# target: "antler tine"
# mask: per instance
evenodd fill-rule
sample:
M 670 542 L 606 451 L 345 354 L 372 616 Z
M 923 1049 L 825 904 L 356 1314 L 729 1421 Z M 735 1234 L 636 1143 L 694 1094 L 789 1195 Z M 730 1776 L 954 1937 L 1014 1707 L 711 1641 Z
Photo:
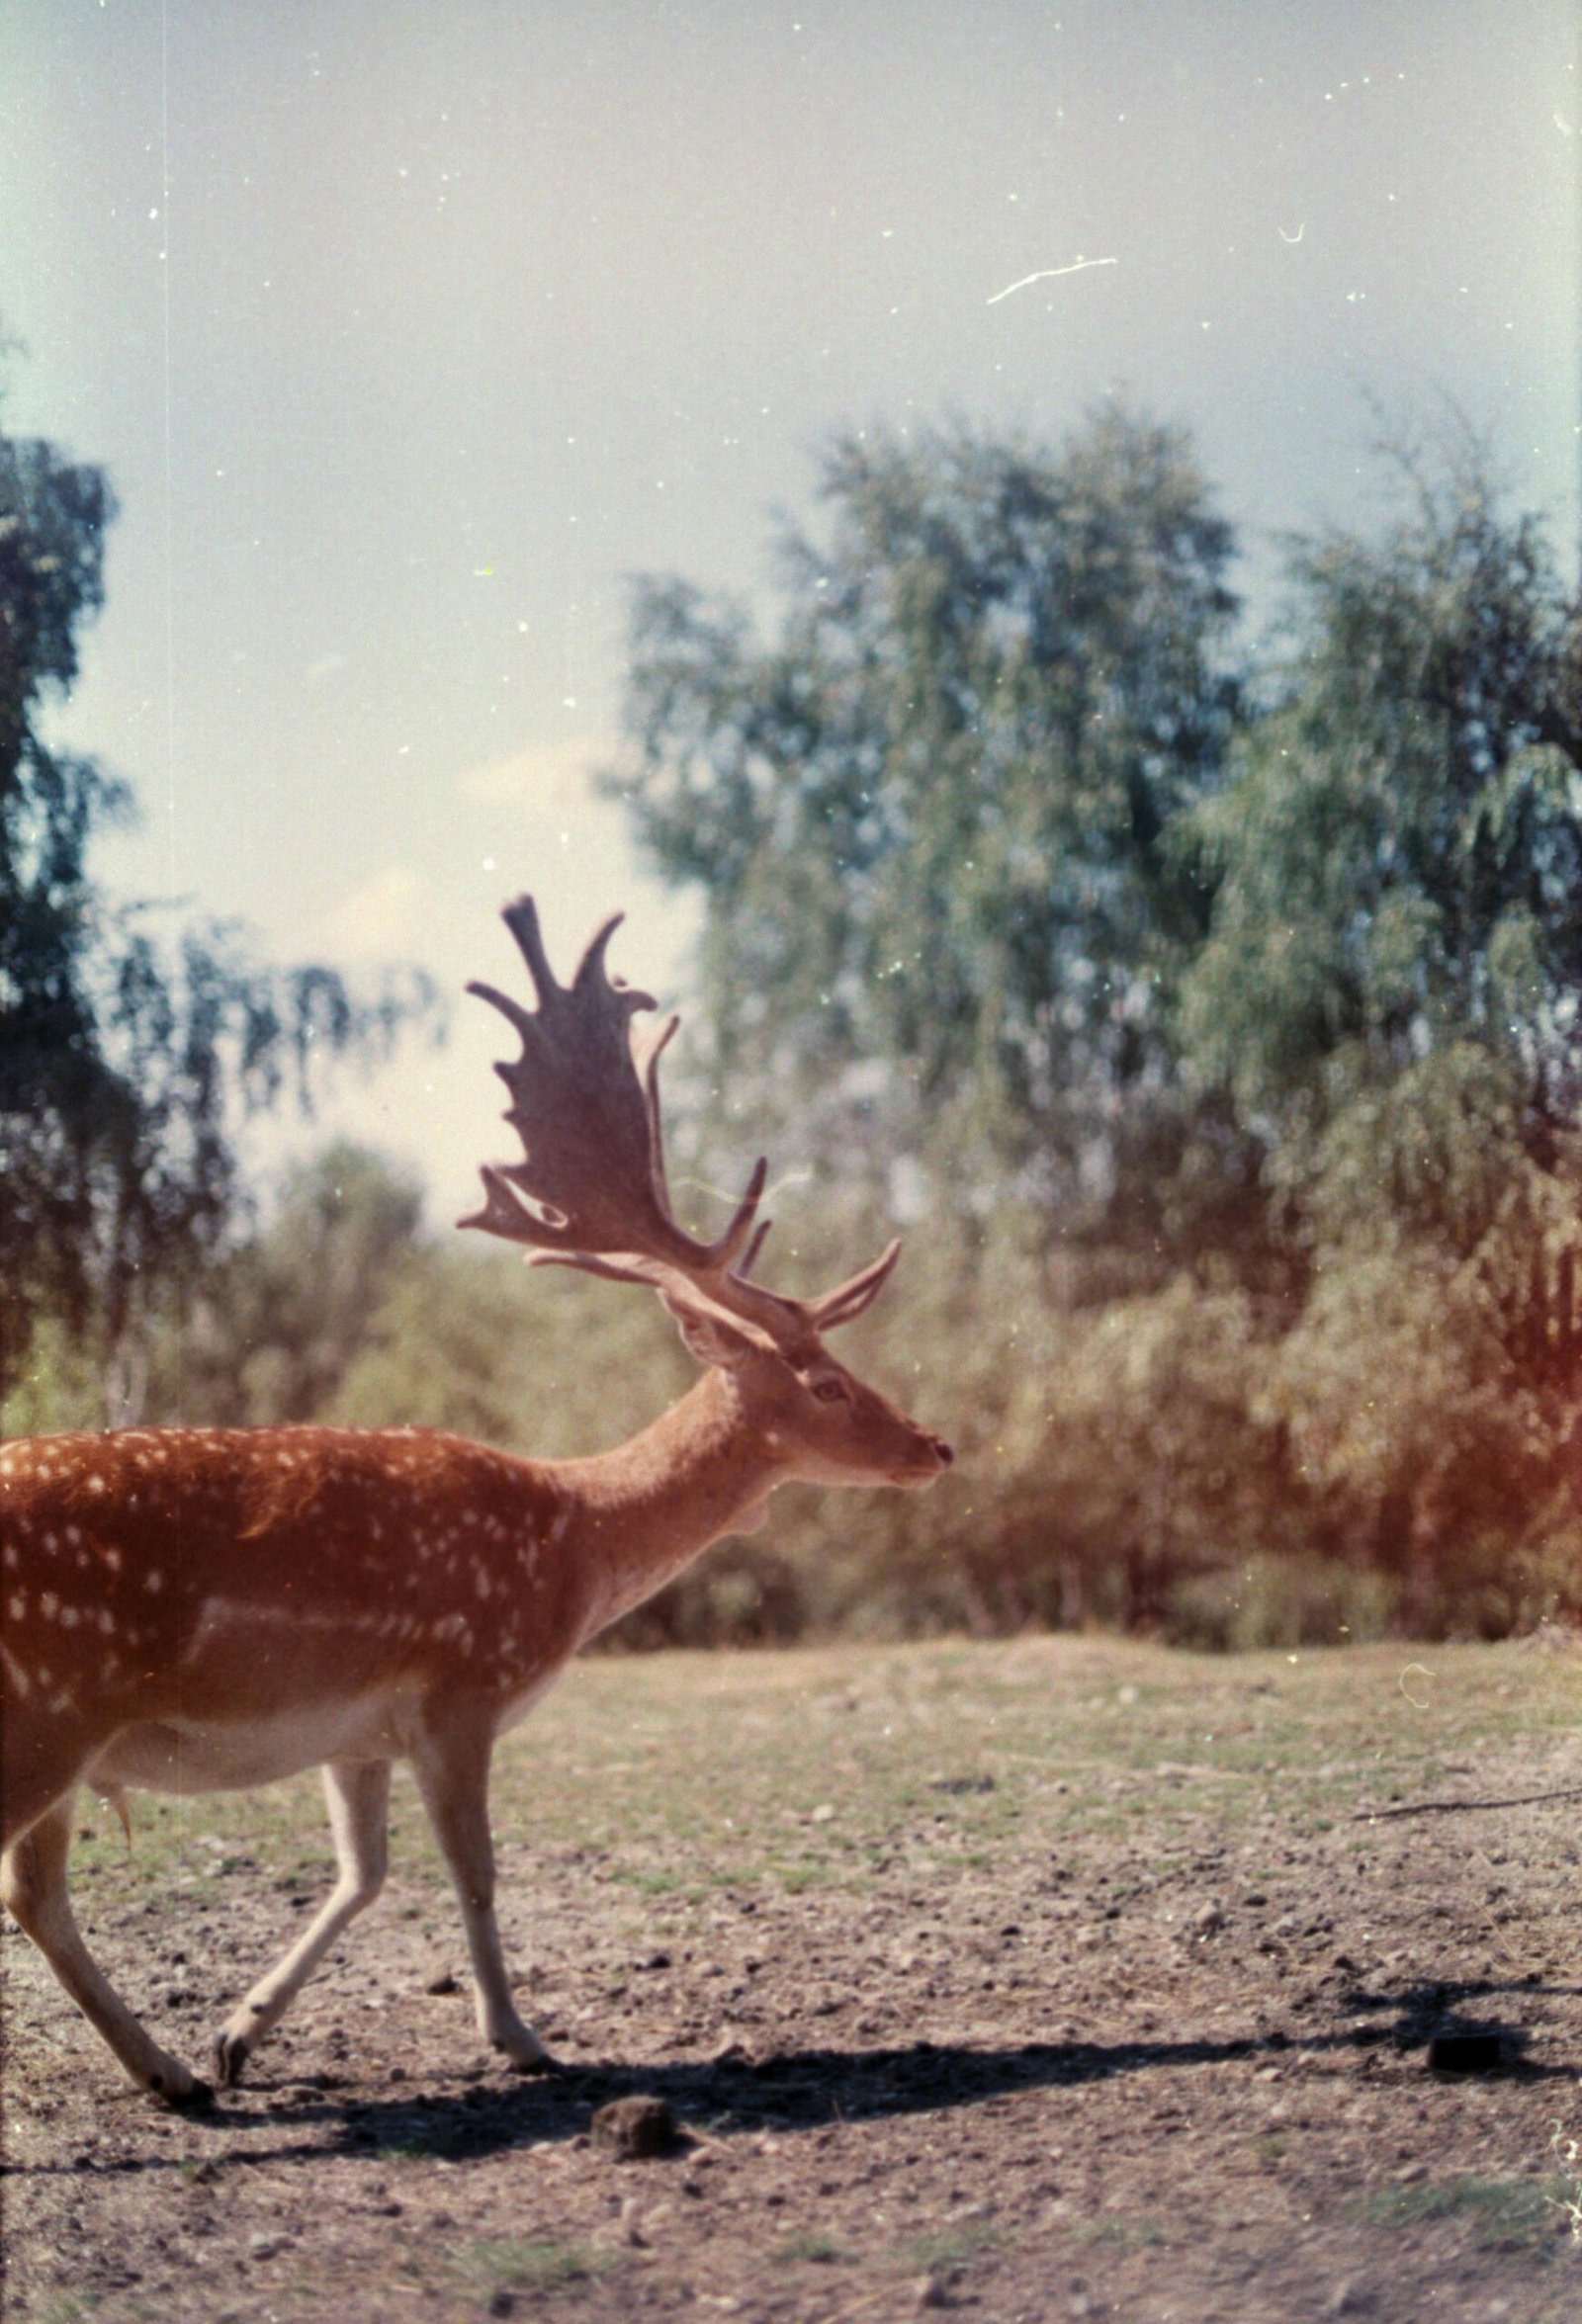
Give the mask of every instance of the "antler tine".
M 645 1055 L 643 1067 L 644 1091 L 650 1127 L 653 1175 L 656 1195 L 668 1217 L 670 1209 L 664 1155 L 659 1070 L 660 1058 L 680 1025 L 679 1014 L 672 1014 L 658 1030 Z M 766 1180 L 767 1161 L 760 1157 L 749 1179 L 748 1185 L 724 1233 L 708 1245 L 699 1247 L 698 1264 L 710 1271 L 730 1270 L 750 1228 Z
M 563 991 L 555 976 L 545 949 L 536 905 L 532 897 L 524 894 L 502 908 L 501 915 L 528 967 L 541 1007 Z M 606 941 L 618 919 L 617 915 L 600 932 Z
M 767 1160 L 760 1157 L 755 1163 L 747 1187 L 729 1224 L 722 1234 L 706 1247 L 708 1264 L 711 1270 L 731 1271 L 750 1233 L 767 1176 Z
M 745 1254 L 733 1271 L 740 1282 L 746 1282 L 751 1273 L 772 1224 L 771 1220 L 762 1220 L 757 1226 Z
M 573 976 L 570 991 L 577 995 L 595 992 L 602 977 L 604 994 L 615 994 L 629 1013 L 657 1006 L 654 996 L 629 986 L 623 978 L 609 976 L 605 966 L 605 953 L 615 930 L 624 923 L 626 913 L 618 911 L 607 918 L 597 929 L 587 944 Z M 522 901 L 532 910 L 532 900 L 525 897 Z M 533 929 L 536 935 L 536 912 Z
M 571 986 L 562 988 L 549 961 L 534 898 L 525 894 L 503 908 L 501 914 L 527 965 L 539 1003 L 538 1012 L 526 1011 L 516 1000 L 483 980 L 472 980 L 465 989 L 497 1009 L 527 1043 L 540 1018 L 556 1015 L 558 1005 L 574 996 L 598 1000 L 598 985 L 609 941 L 626 916 L 615 912 L 601 924 L 587 943 Z M 604 991 L 616 995 L 628 1013 L 656 1005 L 652 997 L 605 976 Z M 497 1068 L 509 1079 L 511 1068 Z
M 468 982 L 465 990 L 484 1000 L 499 1011 L 525 1039 L 527 1030 L 533 1023 L 532 1013 L 522 1008 L 513 998 L 481 979 Z
M 670 1209 L 663 1148 L 662 1121 L 659 1087 L 659 1060 L 678 1029 L 681 1018 L 673 1012 L 658 1029 L 645 1055 L 643 1066 L 643 1086 L 650 1130 L 652 1172 L 656 1195 L 667 1213 Z
M 809 1315 L 814 1329 L 821 1332 L 853 1320 L 871 1306 L 898 1261 L 902 1247 L 900 1240 L 893 1240 L 877 1259 L 841 1284 L 810 1304 Z
M 531 1245 L 551 1252 L 565 1238 L 568 1222 L 565 1214 L 546 1202 L 535 1210 L 522 1203 L 506 1183 L 509 1170 L 498 1166 L 485 1164 L 480 1168 L 486 1195 L 483 1208 L 457 1221 L 459 1228 L 477 1229 L 510 1241 Z

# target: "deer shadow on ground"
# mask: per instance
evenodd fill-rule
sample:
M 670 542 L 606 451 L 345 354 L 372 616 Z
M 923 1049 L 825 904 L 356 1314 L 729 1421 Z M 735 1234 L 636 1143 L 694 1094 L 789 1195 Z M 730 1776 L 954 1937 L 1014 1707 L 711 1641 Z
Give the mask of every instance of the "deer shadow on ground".
M 767 2133 L 788 2138 L 832 2126 L 934 2114 L 1036 2089 L 1079 2089 L 1132 2075 L 1370 2051 L 1412 2052 L 1438 2040 L 1483 2037 L 1481 2070 L 1532 2080 L 1577 2077 L 1577 2061 L 1541 2064 L 1529 2058 L 1527 2030 L 1496 2005 L 1510 1996 L 1576 1995 L 1575 1987 L 1422 1980 L 1368 1987 L 1354 1983 L 1326 1999 L 1326 2026 L 1213 2038 L 1029 2042 L 1000 2046 L 921 2041 L 904 2047 L 801 2048 L 752 2058 L 739 2052 L 657 2063 L 579 2062 L 552 2072 L 396 2089 L 369 2099 L 344 2093 L 339 2073 L 271 2078 L 266 2061 L 254 2083 L 188 2116 L 195 2132 L 209 2127 L 224 2136 L 215 2167 L 319 2162 L 328 2154 L 380 2163 L 476 2160 L 507 2150 L 584 2138 L 599 2108 L 638 2095 L 664 2102 L 677 2123 L 676 2155 L 701 2138 L 720 2141 Z M 108 2163 L 83 2154 L 51 2170 L 193 2170 L 193 2162 L 150 2147 Z

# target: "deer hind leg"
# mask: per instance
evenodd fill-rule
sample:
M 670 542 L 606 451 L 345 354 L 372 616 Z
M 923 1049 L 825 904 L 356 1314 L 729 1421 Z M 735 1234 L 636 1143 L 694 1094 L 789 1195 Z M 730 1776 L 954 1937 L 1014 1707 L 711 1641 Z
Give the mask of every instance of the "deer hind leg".
M 556 2062 L 531 2026 L 516 2013 L 494 1911 L 495 1870 L 487 1808 L 487 1783 L 492 1735 L 489 1715 L 461 1713 L 428 1723 L 413 1752 L 414 1773 L 460 1904 L 471 1961 L 477 2023 L 484 2040 L 518 2066 L 550 2069 Z
M 388 1812 L 391 1772 L 390 1763 L 353 1764 L 330 1762 L 321 1771 L 339 1876 L 324 1905 L 280 1961 L 256 1984 L 226 2022 L 214 2045 L 214 2068 L 221 2085 L 235 2086 L 251 2052 L 278 2023 L 307 1981 L 351 1921 L 375 1901 L 385 1882 L 388 1858 Z
M 212 2096 L 209 2086 L 196 2078 L 187 2067 L 156 2044 L 99 1969 L 86 1948 L 72 1913 L 66 1878 L 75 1801 L 75 1791 L 68 1792 L 14 1842 L 0 1860 L 0 1898 L 44 1955 L 61 1986 L 109 2045 L 134 2084 L 171 2103 L 202 2103 Z

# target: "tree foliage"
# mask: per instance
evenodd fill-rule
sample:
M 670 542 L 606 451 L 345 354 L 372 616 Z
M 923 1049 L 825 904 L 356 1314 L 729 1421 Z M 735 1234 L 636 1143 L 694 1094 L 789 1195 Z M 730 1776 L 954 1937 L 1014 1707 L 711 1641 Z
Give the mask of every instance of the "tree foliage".
M 192 1282 L 174 1286 L 146 1337 L 149 1359 L 141 1403 L 150 1416 L 225 1425 L 277 1424 L 325 1418 L 365 1350 L 382 1310 L 398 1295 L 413 1266 L 422 1221 L 422 1188 L 368 1150 L 339 1141 L 289 1171 L 267 1227 L 230 1242 Z
M 785 612 L 774 644 L 680 582 L 648 583 L 635 607 L 628 788 L 638 831 L 668 878 L 705 889 L 704 976 L 721 1031 L 718 1076 L 761 1121 L 814 1120 L 838 1172 L 854 1162 L 826 1125 L 864 1124 L 855 1097 L 924 1165 L 928 1286 L 912 1313 L 965 1402 L 964 1452 L 994 1472 L 948 1542 L 925 1511 L 905 1515 L 983 1619 L 1054 1618 L 1087 1609 L 1242 1638 L 1274 1618 L 1270 1559 L 1289 1561 L 1301 1636 L 1397 1619 L 1498 1625 L 1553 1593 L 1582 1604 L 1572 1409 L 1582 1338 L 1582 629 L 1536 518 L 1508 510 L 1485 450 L 1465 437 L 1390 457 L 1395 511 L 1374 533 L 1334 529 L 1292 546 L 1287 631 L 1239 694 L 1225 669 L 1232 543 L 1180 437 L 1112 413 L 1051 453 L 961 436 L 841 441 L 824 465 L 827 538 L 784 545 Z M 998 1231 L 952 1240 L 965 1211 L 1034 1221 L 1010 1270 Z
M 1270 1183 L 1312 1266 L 1311 1290 L 1270 1379 L 1312 1469 L 1370 1513 L 1376 1553 L 1403 1570 L 1420 1595 L 1455 1540 L 1520 1540 L 1552 1522 L 1563 1483 L 1582 1341 L 1582 703 L 1578 613 L 1532 516 L 1506 512 L 1480 449 L 1459 440 L 1429 460 L 1397 460 L 1398 513 L 1377 539 L 1332 532 L 1297 552 L 1294 647 L 1272 709 L 1240 741 L 1226 787 L 1192 818 L 1218 878 L 1213 926 L 1186 981 L 1182 1017 L 1188 1056 L 1266 1135 Z
M 112 904 L 93 882 L 88 860 L 95 835 L 133 811 L 129 788 L 91 760 L 50 745 L 44 721 L 77 675 L 80 632 L 102 605 L 105 534 L 115 508 L 104 474 L 44 443 L 0 436 L 0 1391 L 13 1379 L 39 1317 L 48 1314 L 74 1334 L 91 1331 L 111 1357 L 126 1352 L 130 1323 L 152 1287 L 219 1248 L 241 1195 L 233 1132 L 239 1110 L 272 1105 L 289 1089 L 306 1100 L 320 1056 L 385 1048 L 403 1019 L 428 1007 L 427 991 L 411 978 L 359 996 L 334 970 L 315 965 L 277 971 L 255 963 L 234 931 L 190 927 L 162 945 L 151 908 Z
M 1412 504 L 1380 542 L 1335 532 L 1295 552 L 1296 635 L 1280 701 L 1241 741 L 1232 780 L 1195 814 L 1195 827 L 1218 875 L 1212 935 L 1192 967 L 1186 1012 L 1193 1054 L 1231 1085 L 1243 1110 L 1277 1119 L 1283 1137 L 1316 1138 L 1367 1092 L 1402 1089 L 1420 1127 L 1435 1101 L 1412 1076 L 1427 1057 L 1471 1044 L 1536 1123 L 1572 1120 L 1582 1091 L 1582 919 L 1573 907 L 1582 887 L 1582 674 L 1576 619 L 1534 517 L 1503 514 L 1485 462 L 1466 451 L 1442 468 L 1410 470 Z M 1441 1175 L 1448 1190 L 1455 1173 L 1447 1154 Z
M 829 449 L 819 482 L 828 517 L 821 539 L 787 528 L 778 546 L 782 608 L 776 637 L 760 643 L 744 611 L 673 579 L 641 583 L 634 606 L 628 720 L 634 752 L 611 786 L 630 801 L 638 835 L 664 876 L 704 891 L 701 967 L 718 1082 L 736 1103 L 850 1151 L 882 1116 L 882 1139 L 965 1189 L 971 1167 L 1020 1175 L 1071 1225 L 1127 1178 L 1119 1144 L 1149 1145 L 1170 1102 L 1169 997 L 1203 928 L 1207 896 L 1191 865 L 1164 843 L 1173 822 L 1213 784 L 1233 723 L 1236 689 L 1220 655 L 1236 603 L 1226 583 L 1233 541 L 1181 435 L 1110 409 L 1056 451 L 970 433 L 846 435 Z

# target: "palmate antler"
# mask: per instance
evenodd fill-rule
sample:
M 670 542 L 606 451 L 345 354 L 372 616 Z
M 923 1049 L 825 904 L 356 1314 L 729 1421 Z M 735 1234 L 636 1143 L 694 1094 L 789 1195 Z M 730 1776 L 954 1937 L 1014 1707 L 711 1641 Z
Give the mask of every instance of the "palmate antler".
M 604 953 L 623 914 L 605 920 L 586 947 L 570 987 L 561 987 L 548 963 L 534 902 L 524 895 L 501 913 L 529 969 L 539 1005 L 531 1012 L 483 981 L 467 988 L 503 1013 L 522 1038 L 521 1057 L 496 1066 L 511 1097 L 505 1116 L 523 1141 L 522 1163 L 483 1166 L 485 1206 L 459 1223 L 534 1248 L 535 1263 L 558 1263 L 655 1288 L 674 1306 L 711 1308 L 764 1334 L 788 1350 L 866 1310 L 900 1255 L 898 1242 L 855 1276 L 812 1303 L 775 1293 L 747 1279 L 770 1224 L 756 1219 L 768 1165 L 759 1159 L 727 1229 L 711 1243 L 699 1242 L 677 1225 L 670 1208 L 663 1157 L 658 1063 L 680 1021 L 668 1016 L 637 1057 L 632 1018 L 657 1006 L 652 996 L 608 976 Z

